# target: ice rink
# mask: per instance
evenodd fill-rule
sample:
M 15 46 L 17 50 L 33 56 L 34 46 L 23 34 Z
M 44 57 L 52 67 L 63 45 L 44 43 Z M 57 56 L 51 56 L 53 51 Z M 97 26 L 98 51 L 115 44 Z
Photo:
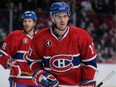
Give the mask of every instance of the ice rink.
M 112 71 L 115 71 L 116 73 L 116 64 L 98 64 L 98 71 L 99 71 L 96 77 L 97 84 L 104 78 Z M 0 64 L 0 87 L 9 87 L 8 76 L 9 78 L 9 70 L 5 70 Z M 113 76 L 102 85 L 101 87 L 116 87 L 116 74 Z

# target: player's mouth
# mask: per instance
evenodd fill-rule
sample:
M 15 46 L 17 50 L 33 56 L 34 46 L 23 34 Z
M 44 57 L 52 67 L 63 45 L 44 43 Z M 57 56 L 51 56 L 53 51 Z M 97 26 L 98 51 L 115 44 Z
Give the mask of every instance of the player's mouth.
M 62 23 L 59 25 L 63 26 L 66 24 Z
M 25 26 L 26 29 L 30 28 L 28 27 L 30 26 Z

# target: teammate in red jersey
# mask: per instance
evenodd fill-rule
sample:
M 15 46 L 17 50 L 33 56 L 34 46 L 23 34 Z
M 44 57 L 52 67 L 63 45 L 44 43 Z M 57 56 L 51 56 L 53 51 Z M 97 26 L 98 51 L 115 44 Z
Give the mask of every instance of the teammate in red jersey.
M 0 49 L 0 63 L 5 69 L 9 68 L 10 70 L 10 75 L 9 79 L 10 83 L 10 87 L 40 87 L 36 85 L 32 80 L 32 75 L 29 73 L 32 73 L 32 71 L 27 64 L 25 57 L 28 52 L 29 48 L 31 42 L 33 37 L 35 34 L 36 33 L 34 28 L 36 24 L 37 17 L 34 11 L 26 11 L 22 16 L 23 23 L 24 29 L 22 30 L 17 30 L 12 32 L 7 36 L 5 41 L 2 46 L 2 49 Z
M 28 62 L 30 65 L 30 67 L 34 72 L 32 76 L 35 83 L 42 86 L 43 87 L 87 87 L 96 87 L 96 83 L 95 79 L 94 79 L 97 68 L 96 61 L 96 56 L 97 56 L 95 47 L 92 39 L 88 33 L 83 29 L 76 27 L 72 26 L 68 26 L 69 16 L 70 18 L 71 13 L 69 8 L 67 4 L 63 2 L 56 2 L 51 5 L 50 13 L 51 19 L 54 25 L 53 27 L 49 28 L 45 28 L 36 34 L 32 41 L 31 46 L 29 53 Z

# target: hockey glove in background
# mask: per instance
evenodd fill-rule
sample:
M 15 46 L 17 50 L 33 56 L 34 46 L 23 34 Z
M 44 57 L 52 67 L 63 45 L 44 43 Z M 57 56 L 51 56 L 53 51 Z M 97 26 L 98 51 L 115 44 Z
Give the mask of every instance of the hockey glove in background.
M 45 87 L 57 87 L 59 83 L 59 81 L 51 74 L 46 72 L 46 71 L 39 69 L 38 69 L 32 74 L 32 78 L 35 83 L 40 86 Z
M 7 61 L 7 68 L 11 69 L 10 70 L 10 75 L 15 77 L 19 77 L 21 75 L 21 71 L 20 67 L 17 63 L 16 61 L 11 58 Z

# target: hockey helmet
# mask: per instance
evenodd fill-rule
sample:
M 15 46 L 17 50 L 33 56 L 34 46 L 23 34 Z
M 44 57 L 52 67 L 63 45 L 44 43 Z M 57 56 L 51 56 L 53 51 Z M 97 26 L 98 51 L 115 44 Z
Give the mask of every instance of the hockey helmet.
M 22 16 L 21 18 L 23 19 L 28 18 L 30 18 L 34 20 L 35 22 L 37 19 L 37 17 L 34 11 L 26 11 Z
M 52 16 L 57 13 L 66 12 L 68 12 L 70 14 L 71 13 L 70 10 L 69 6 L 65 3 L 63 2 L 56 2 L 52 4 L 51 7 L 50 12 L 50 16 Z

